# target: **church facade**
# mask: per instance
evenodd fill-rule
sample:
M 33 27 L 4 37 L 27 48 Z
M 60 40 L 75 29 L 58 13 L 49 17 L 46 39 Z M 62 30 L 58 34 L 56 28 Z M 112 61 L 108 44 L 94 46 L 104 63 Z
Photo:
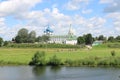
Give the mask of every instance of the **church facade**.
M 76 45 L 77 43 L 77 38 L 74 33 L 74 30 L 73 32 L 71 25 L 70 28 L 68 31 L 68 34 L 64 35 L 53 35 L 53 31 L 54 32 L 49 26 L 45 29 L 44 34 L 50 37 L 50 41 L 49 39 L 48 43 L 54 43 L 63 44 L 67 44 Z

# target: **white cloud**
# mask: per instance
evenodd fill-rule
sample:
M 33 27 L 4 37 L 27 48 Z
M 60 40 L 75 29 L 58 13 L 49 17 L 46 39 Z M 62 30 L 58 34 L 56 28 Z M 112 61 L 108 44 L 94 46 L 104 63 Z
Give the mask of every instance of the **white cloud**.
M 89 10 L 82 10 L 83 15 L 84 14 L 88 14 L 92 13 L 92 9 L 87 9 Z
M 116 32 L 120 33 L 120 12 L 115 12 L 117 13 L 111 13 L 107 15 L 107 17 L 112 19 L 113 21 L 113 27 L 115 28 Z
M 65 8 L 69 10 L 78 10 L 83 7 L 84 7 L 88 4 L 90 0 L 69 0 L 69 2 L 65 4 Z
M 100 0 L 99 4 L 100 3 L 103 4 L 110 3 L 111 3 L 115 0 Z
M 0 18 L 0 34 L 3 34 L 1 35 L 5 34 L 5 33 L 8 29 L 8 28 L 5 23 L 5 18 Z
M 88 18 L 88 19 L 81 16 L 80 15 L 70 16 L 64 14 L 59 12 L 58 8 L 54 8 L 51 10 L 47 8 L 42 11 L 33 11 L 24 16 L 25 17 L 29 19 L 30 19 L 29 24 L 29 26 L 36 26 L 36 30 L 40 29 L 39 30 L 42 28 L 43 31 L 44 28 L 43 27 L 48 24 L 53 25 L 55 26 L 51 28 L 54 30 L 55 35 L 60 35 L 67 34 L 70 26 L 71 23 L 73 27 L 77 32 L 75 33 L 78 35 L 80 35 L 82 32 L 82 34 L 85 33 L 92 33 L 97 35 L 99 32 L 99 34 L 102 33 L 102 27 L 103 29 L 105 22 L 106 24 L 106 19 L 103 17 L 104 18 L 100 17 L 96 17 Z M 42 31 L 36 31 L 40 34 L 44 31 L 40 32 Z
M 111 2 L 110 1 L 108 6 L 104 8 L 104 12 L 109 13 L 116 12 L 120 12 L 120 0 L 110 0 Z
M 0 4 L 0 16 L 1 16 L 15 15 L 16 14 L 17 15 L 21 13 L 23 13 L 27 11 L 31 8 L 33 7 L 38 3 L 42 1 L 43 0 L 5 0 L 7 1 L 2 1 Z

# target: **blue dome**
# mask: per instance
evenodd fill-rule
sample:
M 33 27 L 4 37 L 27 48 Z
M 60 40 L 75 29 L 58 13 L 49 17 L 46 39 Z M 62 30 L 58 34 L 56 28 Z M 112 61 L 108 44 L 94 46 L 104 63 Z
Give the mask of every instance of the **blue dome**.
M 54 32 L 52 31 L 54 30 L 50 29 L 49 25 L 44 32 L 45 33 L 49 32 L 52 33 Z

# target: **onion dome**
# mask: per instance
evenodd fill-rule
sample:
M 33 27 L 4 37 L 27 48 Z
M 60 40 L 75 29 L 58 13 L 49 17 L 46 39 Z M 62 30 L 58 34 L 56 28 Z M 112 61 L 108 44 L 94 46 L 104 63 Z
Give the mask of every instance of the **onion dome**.
M 52 34 L 53 32 L 53 31 L 49 26 L 45 29 L 44 33 L 48 34 Z

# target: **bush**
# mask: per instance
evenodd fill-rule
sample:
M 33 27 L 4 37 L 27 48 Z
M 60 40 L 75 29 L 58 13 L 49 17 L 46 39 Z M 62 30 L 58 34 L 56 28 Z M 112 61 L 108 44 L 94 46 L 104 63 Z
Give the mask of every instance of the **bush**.
M 68 66 L 83 66 L 82 62 L 84 61 L 80 60 L 72 60 L 68 59 L 65 61 L 65 65 Z
M 111 55 L 114 57 L 116 53 L 114 52 L 116 51 L 111 51 Z
M 116 43 L 118 44 L 114 43 L 112 44 L 108 44 L 108 47 L 111 48 L 120 48 L 120 44 Z
M 53 57 L 51 57 L 48 63 L 49 65 L 54 66 L 58 66 L 62 64 L 61 62 L 61 58 L 60 60 L 55 54 Z
M 75 45 L 63 44 L 51 44 L 53 43 L 49 44 L 45 44 L 41 43 L 36 44 L 32 43 L 22 43 L 18 44 L 14 43 L 10 43 L 12 44 L 8 44 L 8 45 L 4 47 L 10 48 L 8 47 L 12 48 L 10 47 L 15 48 L 76 48 L 76 49 L 81 47 L 79 45 Z
M 45 52 L 41 51 L 43 52 L 36 52 L 33 57 L 31 63 L 30 61 L 30 65 L 42 66 L 46 64 L 45 57 Z
M 3 45 L 4 46 L 6 46 L 10 43 L 7 41 L 5 41 Z

